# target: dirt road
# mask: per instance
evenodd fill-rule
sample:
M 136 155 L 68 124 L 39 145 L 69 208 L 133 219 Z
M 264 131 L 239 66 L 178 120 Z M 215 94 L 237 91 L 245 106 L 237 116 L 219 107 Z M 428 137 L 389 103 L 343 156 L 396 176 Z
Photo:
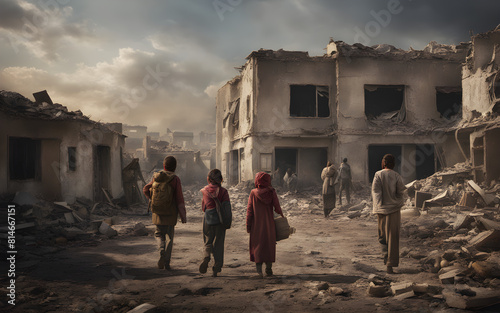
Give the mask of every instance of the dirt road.
M 149 303 L 157 306 L 157 312 L 308 312 L 312 311 L 347 312 L 355 310 L 362 312 L 432 312 L 439 310 L 452 312 L 439 297 L 423 296 L 398 301 L 395 297 L 375 298 L 367 295 L 370 274 L 376 274 L 390 279 L 394 282 L 407 282 L 439 284 L 435 274 L 418 271 L 417 260 L 404 257 L 396 275 L 387 275 L 379 252 L 379 247 L 376 237 L 376 219 L 372 216 L 350 219 L 341 213 L 325 219 L 320 208 L 313 206 L 299 214 L 289 214 L 289 222 L 297 231 L 290 238 L 277 243 L 277 260 L 273 268 L 275 277 L 258 279 L 248 255 L 248 236 L 245 230 L 245 202 L 234 205 L 234 222 L 226 237 L 225 264 L 219 277 L 213 278 L 210 271 L 203 275 L 197 272 L 201 258 L 201 214 L 193 202 L 188 208 L 188 224 L 177 224 L 171 271 L 156 269 L 157 254 L 150 217 L 135 215 L 121 216 L 118 224 L 113 226 L 118 232 L 118 236 L 110 239 L 96 235 L 89 239 L 70 241 L 62 250 L 52 247 L 30 248 L 37 264 L 20 271 L 17 283 L 17 304 L 14 309 L 6 304 L 0 309 L 15 312 L 125 312 L 143 303 Z M 148 236 L 135 236 L 131 229 L 138 221 L 147 225 Z M 338 287 L 336 295 L 319 290 L 327 287 Z M 407 241 L 403 238 L 401 247 L 407 247 Z M 243 202 L 244 194 L 234 201 Z M 282 201 L 290 201 L 290 196 L 282 197 Z

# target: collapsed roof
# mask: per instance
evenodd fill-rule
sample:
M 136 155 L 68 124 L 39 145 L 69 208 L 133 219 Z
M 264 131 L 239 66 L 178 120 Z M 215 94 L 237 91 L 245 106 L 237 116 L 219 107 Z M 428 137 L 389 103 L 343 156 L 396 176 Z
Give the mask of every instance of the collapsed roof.
M 79 121 L 91 124 L 95 124 L 110 131 L 115 132 L 108 127 L 102 123 L 91 120 L 89 117 L 84 115 L 80 110 L 74 111 L 68 111 L 67 107 L 57 103 L 53 103 L 45 92 L 43 91 L 46 101 L 34 102 L 18 93 L 9 91 L 1 90 L 0 93 L 0 111 L 10 116 L 19 118 L 47 120 L 64 121 Z M 34 93 L 39 98 L 40 93 Z M 123 134 L 116 132 L 121 135 L 124 136 Z
M 409 50 L 400 49 L 388 44 L 381 44 L 370 46 L 366 46 L 362 44 L 358 43 L 351 45 L 341 41 L 335 41 L 331 40 L 327 47 L 327 55 L 335 57 L 339 56 L 352 57 L 365 57 L 384 58 L 394 60 L 399 60 L 406 61 L 416 59 L 443 59 L 456 62 L 463 62 L 467 53 L 471 46 L 470 42 L 463 42 L 458 45 L 452 45 L 440 44 L 435 41 L 431 41 L 423 50 L 416 50 L 410 47 Z

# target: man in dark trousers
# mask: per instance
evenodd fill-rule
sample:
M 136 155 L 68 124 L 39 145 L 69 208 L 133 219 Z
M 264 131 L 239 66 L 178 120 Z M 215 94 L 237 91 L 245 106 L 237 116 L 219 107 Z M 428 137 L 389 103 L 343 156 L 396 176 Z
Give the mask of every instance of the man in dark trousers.
M 342 191 L 345 190 L 346 199 L 348 204 L 350 204 L 350 188 L 352 183 L 352 179 L 350 166 L 347 162 L 347 158 L 344 158 L 339 168 L 339 178 L 340 182 L 339 195 L 339 205 L 342 205 Z
M 164 170 L 154 174 L 152 181 L 142 189 L 146 197 L 151 200 L 150 202 L 152 214 L 152 223 L 156 225 L 155 237 L 157 241 L 160 254 L 158 265 L 158 269 L 164 269 L 171 270 L 170 263 L 174 237 L 174 229 L 179 215 L 182 223 L 186 223 L 186 213 L 180 178 L 175 175 L 175 171 L 177 163 L 175 157 L 171 156 L 167 156 L 163 162 Z
M 386 154 L 382 160 L 382 170 L 375 173 L 372 185 L 373 213 L 378 215 L 378 239 L 382 246 L 382 250 L 384 254 L 384 263 L 387 267 L 387 273 L 393 274 L 393 267 L 399 266 L 399 242 L 401 219 L 401 214 L 400 210 L 404 203 L 404 191 L 406 188 L 403 183 L 402 178 L 397 172 L 392 169 L 395 167 L 395 160 L 394 156 L 390 154 Z

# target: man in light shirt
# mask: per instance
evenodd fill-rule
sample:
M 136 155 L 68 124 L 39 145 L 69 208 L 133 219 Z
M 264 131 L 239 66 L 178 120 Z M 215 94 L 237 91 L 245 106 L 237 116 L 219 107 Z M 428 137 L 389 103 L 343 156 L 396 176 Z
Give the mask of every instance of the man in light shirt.
M 378 215 L 378 239 L 381 244 L 384 255 L 384 263 L 387 267 L 387 273 L 393 274 L 393 267 L 399 266 L 399 240 L 401 220 L 401 215 L 400 210 L 404 203 L 403 193 L 406 188 L 403 183 L 402 178 L 398 173 L 393 170 L 395 166 L 395 160 L 394 156 L 390 154 L 386 154 L 382 160 L 382 170 L 375 173 L 372 185 L 373 213 Z

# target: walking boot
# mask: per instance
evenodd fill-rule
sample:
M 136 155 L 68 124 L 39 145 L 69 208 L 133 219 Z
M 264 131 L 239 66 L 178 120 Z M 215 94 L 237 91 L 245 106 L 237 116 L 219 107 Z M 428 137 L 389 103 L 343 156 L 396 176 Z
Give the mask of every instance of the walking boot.
M 160 250 L 160 257 L 157 264 L 159 269 L 164 269 L 166 265 L 165 252 L 164 250 Z
M 272 263 L 270 262 L 266 262 L 266 266 L 265 273 L 266 271 L 266 276 L 273 276 L 272 265 Z
M 170 264 L 170 261 L 166 261 L 165 264 L 165 268 L 164 266 L 165 270 L 170 271 L 173 269 L 171 268 L 169 262 Z
M 203 274 L 207 272 L 208 266 L 210 259 L 208 258 L 204 258 L 204 259 L 200 265 L 199 268 L 199 272 Z
M 160 257 L 157 264 L 159 269 L 161 269 L 165 268 L 166 259 L 165 256 L 165 252 L 166 242 L 159 237 L 156 237 L 156 241 L 158 246 L 158 250 L 160 253 Z
M 217 273 L 221 272 L 221 270 L 214 267 L 212 268 L 213 272 L 212 276 L 215 277 L 217 277 Z
M 261 279 L 262 277 L 263 279 L 262 264 L 263 263 L 256 263 L 256 267 L 257 273 Z

